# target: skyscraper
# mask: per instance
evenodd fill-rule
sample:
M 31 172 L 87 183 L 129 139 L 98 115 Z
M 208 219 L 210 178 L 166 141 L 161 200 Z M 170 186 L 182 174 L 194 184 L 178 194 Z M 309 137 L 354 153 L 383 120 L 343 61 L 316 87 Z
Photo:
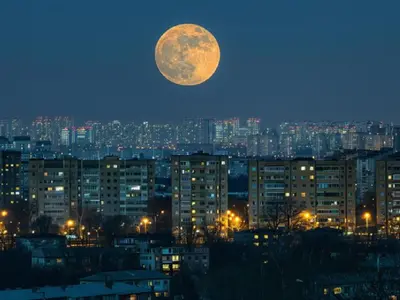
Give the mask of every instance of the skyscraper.
M 256 135 L 260 133 L 260 119 L 258 118 L 249 118 L 247 121 L 247 125 L 249 132 L 250 135 Z

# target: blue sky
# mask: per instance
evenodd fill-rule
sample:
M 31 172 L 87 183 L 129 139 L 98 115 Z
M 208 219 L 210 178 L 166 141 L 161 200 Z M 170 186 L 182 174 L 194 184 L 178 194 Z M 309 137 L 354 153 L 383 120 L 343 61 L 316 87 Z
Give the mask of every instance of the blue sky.
M 400 122 L 400 17 L 400 1 L 341 0 L 331 1 L 206 0 L 202 1 L 154 0 L 84 0 L 52 0 L 28 1 L 0 1 L 0 117 L 19 116 L 25 118 L 41 115 L 70 115 L 80 119 L 173 121 L 188 117 L 260 116 L 266 125 L 274 125 L 284 120 L 360 119 L 373 119 Z M 204 84 L 194 87 L 177 86 L 167 81 L 158 71 L 154 61 L 154 47 L 161 34 L 170 27 L 182 23 L 195 23 L 203 26 L 212 32 L 219 42 L 221 50 L 221 62 L 216 74 Z

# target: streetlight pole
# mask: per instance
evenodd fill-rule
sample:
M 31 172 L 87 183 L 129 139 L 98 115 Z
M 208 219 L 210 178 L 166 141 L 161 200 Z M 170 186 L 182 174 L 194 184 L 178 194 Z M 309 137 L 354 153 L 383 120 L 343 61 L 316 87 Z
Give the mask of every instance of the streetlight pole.
M 371 218 L 371 214 L 369 212 L 365 212 L 367 213 L 364 213 L 363 218 L 365 219 L 366 225 L 366 231 L 368 235 L 369 225 L 369 219 Z

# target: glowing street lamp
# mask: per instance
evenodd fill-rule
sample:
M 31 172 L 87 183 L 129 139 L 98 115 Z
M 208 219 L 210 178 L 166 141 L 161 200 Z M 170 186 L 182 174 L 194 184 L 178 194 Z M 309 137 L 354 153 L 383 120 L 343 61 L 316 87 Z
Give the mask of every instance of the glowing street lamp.
M 74 222 L 73 220 L 68 220 L 67 223 L 68 228 L 69 227 L 73 227 L 75 223 Z
M 144 225 L 145 231 L 146 234 L 147 232 L 147 225 L 152 223 L 150 221 L 147 217 L 146 217 L 142 219 L 141 224 L 142 225 Z
M 368 231 L 369 220 L 371 219 L 371 214 L 368 212 L 367 212 L 363 214 L 363 218 L 365 219 L 366 225 L 366 230 Z
M 3 217 L 6 217 L 8 214 L 9 213 L 5 210 L 4 209 L 1 213 L 2 218 Z

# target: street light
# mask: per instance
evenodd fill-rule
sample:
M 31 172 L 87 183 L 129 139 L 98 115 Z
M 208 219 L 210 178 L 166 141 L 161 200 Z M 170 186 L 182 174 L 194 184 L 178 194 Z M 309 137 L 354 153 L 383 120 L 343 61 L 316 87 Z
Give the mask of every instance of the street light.
M 148 218 L 143 218 L 141 222 L 141 224 L 143 224 L 145 228 L 145 233 L 147 233 L 147 224 L 151 224 Z
M 72 220 L 68 220 L 67 223 L 68 228 L 69 227 L 73 227 L 74 225 L 74 221 Z
M 304 211 L 303 216 L 306 220 L 310 219 L 311 215 L 309 212 L 305 212 Z
M 366 231 L 368 232 L 369 221 L 371 217 L 371 214 L 369 212 L 365 212 L 363 215 L 364 220 L 365 218 L 366 224 Z
M 9 213 L 5 210 L 4 209 L 1 213 L 2 218 L 3 217 L 6 217 L 8 214 Z

